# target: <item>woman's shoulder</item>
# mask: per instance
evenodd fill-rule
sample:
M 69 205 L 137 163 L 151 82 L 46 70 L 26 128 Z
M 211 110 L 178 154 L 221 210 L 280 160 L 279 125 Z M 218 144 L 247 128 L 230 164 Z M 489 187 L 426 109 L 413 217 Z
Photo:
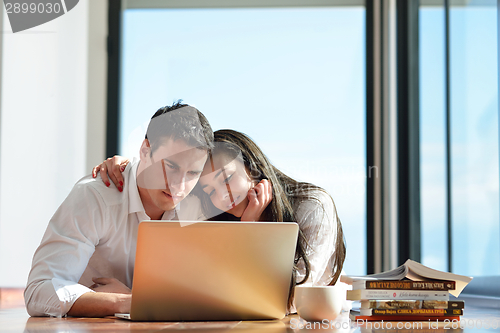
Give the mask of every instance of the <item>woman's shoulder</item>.
M 325 190 L 316 186 L 315 188 L 311 188 L 306 191 L 303 191 L 300 196 L 297 197 L 294 204 L 297 208 L 304 206 L 316 206 L 333 205 L 333 200 L 329 193 Z
M 315 188 L 310 190 L 295 201 L 294 206 L 295 215 L 299 220 L 304 218 L 313 213 L 324 213 L 335 212 L 335 208 L 333 200 L 329 193 L 321 188 Z

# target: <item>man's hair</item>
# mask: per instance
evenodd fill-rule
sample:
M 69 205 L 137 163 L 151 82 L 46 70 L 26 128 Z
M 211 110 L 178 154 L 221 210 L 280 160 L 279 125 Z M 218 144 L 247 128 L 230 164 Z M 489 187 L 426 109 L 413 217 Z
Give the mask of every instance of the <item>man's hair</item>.
M 145 138 L 149 141 L 151 149 L 151 153 L 155 151 L 165 140 L 171 138 L 175 140 L 181 139 L 189 145 L 200 149 L 209 150 L 213 148 L 214 135 L 211 127 L 205 116 L 197 109 L 187 104 L 182 104 L 182 100 L 179 100 L 171 106 L 166 106 L 158 109 L 152 117 L 147 130 Z

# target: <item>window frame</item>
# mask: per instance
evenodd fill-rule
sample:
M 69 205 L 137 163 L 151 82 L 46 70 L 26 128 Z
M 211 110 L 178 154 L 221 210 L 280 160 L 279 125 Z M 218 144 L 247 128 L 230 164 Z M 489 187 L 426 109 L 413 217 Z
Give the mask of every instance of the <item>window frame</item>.
M 420 190 L 419 93 L 418 24 L 419 2 L 403 0 L 375 0 L 371 1 L 357 0 L 219 0 L 208 3 L 202 0 L 109 0 L 109 34 L 107 42 L 108 54 L 107 119 L 106 155 L 112 156 L 118 153 L 119 138 L 120 62 L 122 21 L 121 16 L 125 8 L 228 8 L 326 6 L 342 6 L 365 5 L 366 14 L 366 160 L 367 184 L 366 203 L 367 273 L 374 273 L 393 268 L 409 258 L 420 261 Z M 488 289 L 475 286 L 483 281 L 498 281 L 499 276 L 476 278 L 466 290 L 466 294 L 486 293 Z M 451 216 L 448 220 L 449 249 L 451 249 Z M 383 24 L 395 17 L 396 25 L 391 27 Z M 387 43 L 395 43 L 398 48 L 388 53 L 391 46 Z M 372 167 L 377 167 L 380 174 L 372 175 Z M 426 5 L 433 0 L 421 0 L 419 4 Z M 449 110 L 449 81 L 448 77 L 447 97 Z M 396 86 L 390 78 L 397 74 Z M 389 123 L 395 119 L 398 124 L 394 127 Z M 500 14 L 500 0 L 497 0 L 497 8 Z M 397 99 L 396 108 L 390 106 Z M 447 261 L 451 264 L 451 250 Z M 500 40 L 500 24 L 497 34 Z M 449 65 L 449 49 L 446 61 Z M 448 207 L 452 200 L 448 195 Z M 445 0 L 449 10 L 449 0 Z M 450 188 L 448 178 L 448 193 Z

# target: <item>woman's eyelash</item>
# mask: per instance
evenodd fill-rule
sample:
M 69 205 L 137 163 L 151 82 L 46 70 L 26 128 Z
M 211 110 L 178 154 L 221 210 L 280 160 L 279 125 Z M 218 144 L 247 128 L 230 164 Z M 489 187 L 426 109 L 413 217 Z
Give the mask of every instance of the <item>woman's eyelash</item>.
M 233 175 L 228 176 L 225 180 L 224 178 L 223 183 L 226 183 L 230 181 Z M 215 190 L 213 190 L 209 193 L 208 194 L 210 198 L 215 192 Z

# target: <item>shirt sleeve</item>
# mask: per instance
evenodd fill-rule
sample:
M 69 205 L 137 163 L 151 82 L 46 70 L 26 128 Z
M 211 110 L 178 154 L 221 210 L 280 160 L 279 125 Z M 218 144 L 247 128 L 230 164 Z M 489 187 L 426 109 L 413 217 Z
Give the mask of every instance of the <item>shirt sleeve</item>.
M 325 193 L 318 191 L 313 198 L 307 199 L 300 203 L 296 212 L 297 222 L 309 245 L 306 251 L 311 267 L 310 276 L 304 285 L 327 285 L 331 281 L 336 242 L 337 218 L 337 213 L 332 199 Z M 299 264 L 299 268 L 297 276 L 297 281 L 301 281 L 305 275 L 305 267 L 302 261 Z
M 104 204 L 98 192 L 90 186 L 85 184 L 76 184 L 68 196 L 58 209 L 50 221 L 40 244 L 34 255 L 32 265 L 24 295 L 27 311 L 32 316 L 53 316 L 60 317 L 65 315 L 80 296 L 92 290 L 78 283 L 99 241 L 99 235 L 105 216 Z
M 316 199 L 308 199 L 299 204 L 297 211 L 298 223 L 309 244 L 309 247 L 306 252 L 310 263 L 311 269 L 308 280 L 303 284 L 306 286 L 324 286 L 330 283 L 334 266 L 334 258 L 336 246 L 337 228 L 337 212 L 333 201 L 331 197 L 325 193 L 318 191 L 315 195 Z M 305 267 L 302 261 L 298 263 L 297 282 L 302 281 L 305 275 Z M 343 311 L 349 311 L 352 302 L 343 300 Z M 336 285 L 345 290 L 349 290 L 349 286 L 339 280 Z M 345 274 L 342 270 L 341 274 Z

